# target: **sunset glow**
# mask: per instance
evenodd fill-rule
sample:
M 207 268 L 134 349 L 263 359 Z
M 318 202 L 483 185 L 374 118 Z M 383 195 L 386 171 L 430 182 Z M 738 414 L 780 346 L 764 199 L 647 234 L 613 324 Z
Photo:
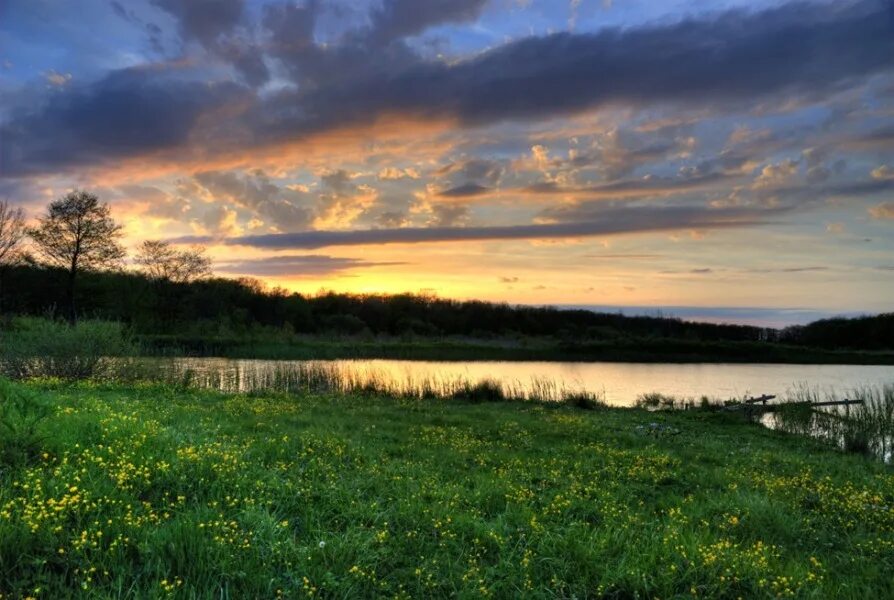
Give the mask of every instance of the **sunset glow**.
M 830 314 L 891 311 L 894 283 L 894 10 L 886 0 L 792 3 L 775 0 L 711 2 L 494 0 L 334 2 L 107 0 L 68 2 L 11 0 L 0 7 L 0 195 L 32 216 L 72 188 L 88 189 L 110 204 L 131 249 L 147 238 L 206 245 L 217 275 L 255 277 L 293 291 L 413 292 L 515 303 L 613 307 L 782 326 Z

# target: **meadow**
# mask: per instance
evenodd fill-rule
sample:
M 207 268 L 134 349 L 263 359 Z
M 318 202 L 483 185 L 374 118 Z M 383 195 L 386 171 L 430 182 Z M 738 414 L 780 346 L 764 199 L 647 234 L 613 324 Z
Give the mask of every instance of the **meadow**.
M 20 383 L 0 382 L 0 597 L 235 598 L 361 597 L 722 598 L 754 597 L 877 598 L 894 596 L 894 473 L 883 462 L 839 451 L 812 438 L 770 430 L 721 412 L 611 409 L 592 404 L 525 402 L 471 395 L 453 398 L 393 397 L 374 391 L 222 394 L 182 384 L 64 382 L 44 379 Z

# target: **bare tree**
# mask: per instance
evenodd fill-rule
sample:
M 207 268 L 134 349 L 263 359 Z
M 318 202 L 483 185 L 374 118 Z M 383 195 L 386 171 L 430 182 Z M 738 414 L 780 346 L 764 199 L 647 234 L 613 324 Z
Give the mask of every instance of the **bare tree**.
M 135 261 L 151 279 L 164 280 L 180 283 L 185 283 L 208 276 L 211 272 L 211 261 L 205 254 L 205 248 L 197 246 L 182 250 L 177 250 L 170 242 L 146 240 L 142 243 L 138 251 Z
M 118 241 L 121 235 L 121 227 L 111 218 L 108 204 L 100 203 L 97 196 L 85 191 L 75 190 L 48 205 L 46 214 L 38 219 L 38 225 L 28 231 L 33 240 L 40 255 L 50 264 L 68 269 L 68 278 L 66 291 L 69 323 L 76 323 L 75 287 L 78 273 L 82 270 L 101 270 L 117 266 L 126 253 Z
M 0 313 L 2 313 L 2 284 L 6 269 L 10 266 L 18 263 L 23 260 L 25 256 L 22 246 L 26 231 L 24 211 L 19 207 L 14 208 L 6 200 L 0 200 Z

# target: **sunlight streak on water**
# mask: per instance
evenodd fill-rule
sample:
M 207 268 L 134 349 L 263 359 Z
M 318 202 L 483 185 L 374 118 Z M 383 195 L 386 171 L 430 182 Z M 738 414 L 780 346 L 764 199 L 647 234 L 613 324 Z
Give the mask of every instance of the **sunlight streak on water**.
M 744 364 L 719 364 L 707 363 L 689 364 L 581 362 L 417 361 L 375 359 L 319 361 L 287 361 L 209 358 L 189 358 L 168 360 L 168 367 L 177 371 L 189 369 L 199 373 L 215 373 L 241 391 L 249 391 L 268 374 L 287 367 L 314 364 L 333 368 L 355 380 L 384 380 L 391 387 L 401 388 L 421 382 L 439 382 L 495 380 L 511 390 L 529 390 L 539 382 L 551 381 L 565 388 L 603 394 L 605 403 L 618 406 L 632 406 L 640 394 L 655 392 L 685 398 L 707 396 L 723 400 L 767 393 L 781 395 L 795 388 L 806 385 L 821 392 L 836 392 L 844 394 L 860 386 L 894 384 L 894 369 L 890 366 L 842 365 Z

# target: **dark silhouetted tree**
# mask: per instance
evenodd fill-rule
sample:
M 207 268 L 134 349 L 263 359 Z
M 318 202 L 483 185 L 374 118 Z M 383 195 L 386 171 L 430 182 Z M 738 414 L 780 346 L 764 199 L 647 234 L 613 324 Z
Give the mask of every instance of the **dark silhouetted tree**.
M 209 276 L 211 272 L 211 261 L 205 254 L 205 248 L 198 246 L 194 246 L 188 249 L 178 250 L 170 243 L 162 241 L 150 241 L 146 240 L 140 246 L 135 261 L 151 279 L 170 281 L 176 283 L 188 283 Z
M 121 228 L 110 216 L 109 205 L 100 202 L 95 195 L 85 191 L 75 190 L 48 205 L 46 214 L 38 218 L 38 225 L 29 231 L 39 253 L 50 265 L 59 266 L 67 270 L 66 300 L 69 322 L 75 324 L 77 317 L 75 290 L 78 273 L 82 270 L 104 270 L 116 267 L 125 256 L 125 251 L 118 242 L 121 235 Z
M 0 299 L 2 299 L 2 286 L 5 273 L 8 267 L 19 263 L 23 260 L 25 256 L 22 246 L 26 231 L 24 212 L 21 208 L 14 208 L 6 201 L 0 201 Z M 2 304 L 0 304 L 0 313 L 2 313 Z

